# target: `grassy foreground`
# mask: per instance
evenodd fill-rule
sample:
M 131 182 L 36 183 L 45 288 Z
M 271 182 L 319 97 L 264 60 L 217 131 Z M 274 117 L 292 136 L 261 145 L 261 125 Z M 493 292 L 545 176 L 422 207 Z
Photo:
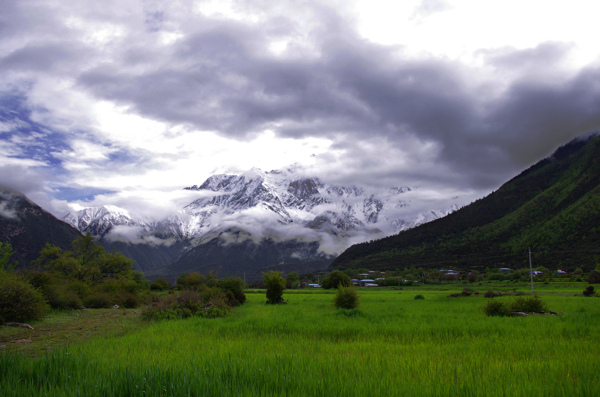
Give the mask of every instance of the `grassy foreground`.
M 118 318 L 115 312 L 106 311 L 107 332 L 94 334 L 94 328 L 73 335 L 75 342 L 59 348 L 42 347 L 19 353 L 11 343 L 0 355 L 0 389 L 5 396 L 285 396 L 363 396 L 367 395 L 484 396 L 600 396 L 600 299 L 580 297 L 583 286 L 574 287 L 551 285 L 537 290 L 552 310 L 565 313 L 560 316 L 486 317 L 479 308 L 487 301 L 480 296 L 448 298 L 448 293 L 460 291 L 462 286 L 443 291 L 438 288 L 391 290 L 360 290 L 362 304 L 357 312 L 338 312 L 332 305 L 333 293 L 324 291 L 289 291 L 284 296 L 289 304 L 275 306 L 265 305 L 265 293 L 247 293 L 248 302 L 225 319 L 192 319 L 144 324 L 130 311 Z M 4 327 L 0 335 L 6 339 L 6 332 L 33 332 L 28 330 L 8 331 Z M 425 300 L 414 300 L 415 294 L 423 294 Z

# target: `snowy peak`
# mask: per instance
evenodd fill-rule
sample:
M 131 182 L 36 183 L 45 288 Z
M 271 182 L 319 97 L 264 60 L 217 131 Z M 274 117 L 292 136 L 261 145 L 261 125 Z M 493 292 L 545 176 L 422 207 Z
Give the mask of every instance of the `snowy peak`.
M 79 211 L 67 214 L 63 219 L 67 223 L 84 233 L 90 232 L 93 235 L 103 237 L 115 226 L 144 226 L 143 222 L 133 219 L 127 210 L 113 205 L 105 205 L 105 206 L 85 208 Z
M 64 220 L 84 232 L 88 232 L 103 237 L 117 226 L 137 227 L 142 232 L 163 239 L 194 240 L 198 245 L 227 234 L 231 230 L 244 231 L 239 235 L 257 242 L 267 237 L 276 241 L 296 240 L 319 243 L 322 250 L 328 254 L 336 254 L 351 244 L 393 234 L 445 215 L 450 212 L 454 202 L 450 199 L 440 208 L 432 208 L 420 201 L 418 190 L 404 186 L 379 189 L 362 186 L 343 186 L 326 183 L 318 178 L 307 175 L 298 165 L 284 169 L 265 172 L 255 168 L 241 174 L 221 174 L 211 176 L 199 185 L 189 186 L 186 190 L 197 192 L 197 198 L 186 205 L 178 212 L 164 219 L 144 220 L 134 218 L 124 209 L 113 206 L 90 208 L 67 215 Z

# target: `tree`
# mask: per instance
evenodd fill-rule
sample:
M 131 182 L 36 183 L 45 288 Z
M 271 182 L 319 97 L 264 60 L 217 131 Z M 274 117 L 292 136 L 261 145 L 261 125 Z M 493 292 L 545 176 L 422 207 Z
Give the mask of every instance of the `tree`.
M 171 288 L 171 284 L 164 278 L 158 278 L 151 284 L 150 289 L 153 290 L 160 291 L 167 290 Z
M 264 280 L 267 287 L 266 295 L 267 299 L 267 304 L 279 304 L 286 303 L 282 296 L 285 289 L 285 280 L 281 276 L 281 272 L 277 272 L 272 270 L 266 273 L 262 272 Z
M 7 242 L 4 243 L 0 242 L 0 271 L 5 270 L 14 270 L 16 263 L 9 265 L 10 261 L 10 257 L 14 254 L 11 244 Z
M 330 273 L 327 277 L 323 279 L 322 283 L 322 287 L 325 289 L 338 288 L 338 286 L 347 287 L 351 286 L 351 281 L 350 277 L 341 271 L 335 270 Z
M 296 272 L 291 272 L 286 275 L 286 288 L 290 289 L 295 287 L 295 286 L 299 281 L 299 274 Z
M 73 242 L 71 251 L 64 251 L 59 247 L 48 244 L 41 250 L 40 255 L 34 262 L 38 270 L 26 272 L 26 276 L 31 283 L 40 289 L 52 307 L 57 309 L 72 308 L 77 308 L 83 305 L 93 307 L 108 307 L 116 304 L 127 307 L 133 307 L 138 305 L 140 301 L 138 294 L 141 289 L 149 287 L 149 283 L 142 274 L 133 269 L 133 260 L 117 252 L 107 253 L 103 247 L 97 244 L 91 234 L 77 237 Z
M 72 242 L 73 251 L 62 251 L 62 249 L 54 245 L 48 244 L 41 250 L 40 255 L 34 262 L 38 267 L 55 272 L 65 277 L 87 282 L 91 284 L 96 284 L 107 278 L 123 277 L 132 278 L 133 266 L 133 260 L 115 251 L 111 253 L 107 253 L 103 247 L 95 243 L 94 239 L 89 233 L 85 236 L 78 237 Z
M 235 306 L 240 305 L 245 303 L 246 297 L 243 290 L 244 288 L 244 283 L 242 279 L 238 277 L 230 277 L 226 279 L 220 279 L 215 281 L 215 286 L 225 291 L 227 296 L 229 300 L 229 306 Z
M 588 278 L 588 283 L 591 284 L 599 284 L 600 282 L 600 271 L 596 270 L 592 270 Z
M 337 289 L 334 300 L 334 304 L 336 308 L 351 309 L 356 309 L 359 305 L 359 296 L 356 291 L 353 287 L 344 287 L 340 284 Z

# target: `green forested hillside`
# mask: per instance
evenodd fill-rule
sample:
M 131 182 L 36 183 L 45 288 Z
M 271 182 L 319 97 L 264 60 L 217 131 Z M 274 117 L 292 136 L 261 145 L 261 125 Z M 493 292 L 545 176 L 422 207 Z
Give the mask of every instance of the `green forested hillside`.
M 541 161 L 508 182 L 495 192 L 443 218 L 377 241 L 352 246 L 338 257 L 331 265 L 336 268 L 355 267 L 381 269 L 414 266 L 426 268 L 448 267 L 474 269 L 496 266 L 523 267 L 528 265 L 528 247 L 532 249 L 534 266 L 543 266 L 553 269 L 573 270 L 578 267 L 589 269 L 600 263 L 600 137 L 575 140 L 559 149 L 550 157 Z

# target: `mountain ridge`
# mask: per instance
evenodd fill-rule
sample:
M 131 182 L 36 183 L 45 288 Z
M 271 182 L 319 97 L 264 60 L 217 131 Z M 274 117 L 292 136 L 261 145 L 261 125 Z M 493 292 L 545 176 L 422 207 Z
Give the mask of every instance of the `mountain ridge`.
M 46 211 L 22 194 L 13 190 L 0 187 L 0 242 L 7 242 L 11 244 L 14 254 L 11 258 L 11 262 L 14 261 L 18 262 L 18 268 L 26 267 L 39 256 L 41 249 L 48 243 L 58 246 L 63 249 L 70 249 L 72 241 L 80 235 L 79 231 Z
M 531 166 L 487 196 L 476 201 L 445 217 L 373 242 L 354 245 L 342 253 L 332 264 L 332 268 L 361 267 L 366 268 L 416 266 L 431 268 L 442 266 L 469 269 L 483 268 L 494 265 L 500 267 L 527 267 L 527 248 L 532 248 L 536 265 L 567 270 L 582 266 L 592 267 L 600 261 L 600 251 L 595 249 L 600 241 L 600 201 L 600 138 L 596 134 L 582 138 L 578 138 L 560 147 L 550 156 Z
M 198 197 L 191 200 L 176 213 L 164 219 L 137 219 L 124 210 L 115 207 L 84 209 L 63 218 L 82 232 L 89 232 L 101 238 L 108 248 L 116 242 L 137 244 L 148 243 L 155 251 L 177 242 L 182 250 L 176 259 L 170 253 L 169 260 L 141 267 L 147 272 L 162 267 L 193 269 L 192 257 L 199 258 L 187 251 L 209 251 L 214 254 L 217 248 L 222 248 L 222 258 L 229 257 L 226 250 L 232 248 L 231 243 L 239 244 L 238 251 L 246 248 L 248 255 L 255 255 L 254 248 L 242 242 L 251 239 L 258 247 L 257 252 L 263 252 L 260 243 L 264 239 L 266 246 L 291 253 L 311 253 L 303 258 L 296 257 L 278 258 L 279 263 L 320 263 L 324 266 L 354 241 L 363 241 L 442 216 L 458 207 L 454 197 L 441 208 L 422 210 L 418 208 L 418 189 L 404 186 L 373 190 L 360 186 L 342 186 L 327 184 L 318 178 L 306 176 L 298 166 L 265 172 L 253 169 L 241 174 L 222 174 L 210 176 L 202 184 L 185 187 L 186 191 L 198 193 Z M 275 265 L 273 256 L 264 251 L 265 266 Z M 222 240 L 225 244 L 201 247 L 214 239 Z M 236 256 L 237 267 L 243 268 L 241 256 Z M 223 268 L 235 268 L 234 264 L 228 263 Z

